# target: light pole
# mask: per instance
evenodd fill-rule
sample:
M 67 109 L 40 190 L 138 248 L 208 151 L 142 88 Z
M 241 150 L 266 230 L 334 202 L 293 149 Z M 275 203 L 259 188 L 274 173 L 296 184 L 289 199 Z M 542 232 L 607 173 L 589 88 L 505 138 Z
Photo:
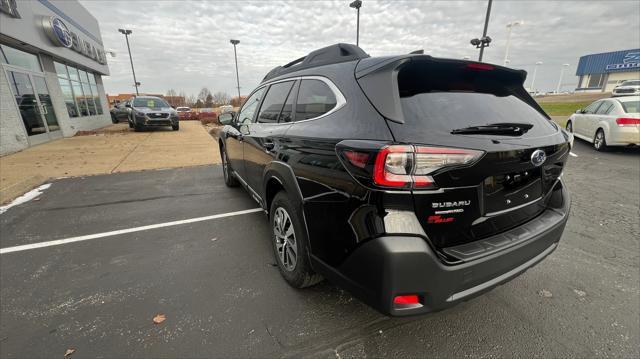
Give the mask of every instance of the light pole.
M 356 45 L 359 46 L 359 15 L 360 9 L 362 5 L 362 1 L 360 0 L 356 0 L 352 2 L 348 5 L 352 8 L 355 8 L 357 11 L 357 24 L 356 41 Z
M 238 101 L 239 105 L 241 101 L 240 89 L 239 82 L 239 78 L 238 65 L 237 58 L 236 45 L 240 43 L 240 41 L 238 40 L 231 39 L 230 42 L 234 47 L 234 54 L 236 70 L 237 85 L 238 95 Z
M 118 29 L 119 32 L 125 35 L 131 66 L 134 80 L 134 84 L 136 91 L 136 95 L 139 95 L 138 89 L 139 83 L 136 78 L 134 67 L 133 63 L 132 58 L 128 37 L 132 32 L 132 30 L 126 29 Z
M 556 94 L 558 94 L 560 89 L 563 76 L 564 70 L 565 68 L 569 66 L 569 64 L 568 63 L 564 63 L 561 68 L 560 75 L 556 90 Z
M 538 66 L 543 64 L 543 62 L 539 61 L 535 63 L 534 72 L 532 78 L 531 87 L 531 91 L 535 92 L 534 86 L 537 73 L 537 70 Z
M 512 28 L 519 25 L 523 25 L 524 21 L 515 21 L 507 24 L 506 26 L 508 30 L 506 47 L 504 59 L 504 65 L 506 65 L 508 60 L 510 44 L 510 40 L 512 31 Z
M 484 48 L 489 46 L 489 45 L 492 40 L 488 35 L 487 37 L 488 24 L 490 16 L 491 8 L 492 4 L 492 0 L 489 0 L 486 13 L 484 26 L 482 39 L 475 38 L 470 41 L 470 43 L 480 49 L 478 62 L 481 62 L 483 56 Z

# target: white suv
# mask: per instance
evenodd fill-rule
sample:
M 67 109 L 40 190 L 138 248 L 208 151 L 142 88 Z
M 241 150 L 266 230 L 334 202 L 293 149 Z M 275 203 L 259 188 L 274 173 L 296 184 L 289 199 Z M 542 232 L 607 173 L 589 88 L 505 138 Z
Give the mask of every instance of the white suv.
M 619 85 L 614 88 L 612 94 L 614 97 L 619 96 L 627 96 L 631 95 L 640 94 L 640 80 L 626 80 Z

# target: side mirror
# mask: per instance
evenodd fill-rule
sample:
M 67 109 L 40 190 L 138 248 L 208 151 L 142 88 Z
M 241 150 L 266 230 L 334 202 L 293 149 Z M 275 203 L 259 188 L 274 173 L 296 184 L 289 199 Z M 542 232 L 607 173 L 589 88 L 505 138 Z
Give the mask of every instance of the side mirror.
M 218 120 L 222 125 L 229 125 L 233 123 L 234 119 L 234 113 L 230 112 L 226 112 L 228 113 L 223 113 L 219 115 Z
M 125 106 L 127 108 L 131 108 L 131 104 L 130 103 L 126 103 Z

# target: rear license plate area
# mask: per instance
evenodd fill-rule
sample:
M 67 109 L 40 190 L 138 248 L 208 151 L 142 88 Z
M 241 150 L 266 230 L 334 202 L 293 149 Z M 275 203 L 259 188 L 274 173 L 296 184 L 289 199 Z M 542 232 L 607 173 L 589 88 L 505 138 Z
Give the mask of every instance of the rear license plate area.
M 489 214 L 506 210 L 535 201 L 541 197 L 543 192 L 541 174 L 540 168 L 536 168 L 525 171 L 509 173 L 492 176 L 485 179 L 483 185 L 484 199 L 484 213 Z

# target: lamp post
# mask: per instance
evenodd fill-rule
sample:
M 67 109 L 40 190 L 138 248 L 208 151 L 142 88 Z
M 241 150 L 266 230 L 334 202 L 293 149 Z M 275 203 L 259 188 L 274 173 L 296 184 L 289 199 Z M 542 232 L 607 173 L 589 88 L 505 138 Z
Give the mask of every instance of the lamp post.
M 538 66 L 543 64 L 543 62 L 539 61 L 535 63 L 534 72 L 532 78 L 531 87 L 531 91 L 535 92 L 534 86 L 537 73 L 537 70 Z
M 570 66 L 569 65 L 568 63 L 564 63 L 561 68 L 559 80 L 556 89 L 556 94 L 559 93 L 559 92 L 561 85 L 562 80 L 564 71 L 566 67 Z
M 352 2 L 348 5 L 352 8 L 355 8 L 357 11 L 357 24 L 356 41 L 356 45 L 359 46 L 359 15 L 360 9 L 362 5 L 362 1 L 360 0 L 356 0 Z
M 239 82 L 239 78 L 238 65 L 237 58 L 236 45 L 240 43 L 240 41 L 238 40 L 232 39 L 231 38 L 230 43 L 233 44 L 234 50 L 234 54 L 236 70 L 237 85 L 238 95 L 238 103 L 242 102 L 241 101 L 240 89 Z
M 492 4 L 492 0 L 489 0 L 488 3 L 485 19 L 484 27 L 483 31 L 483 35 L 480 39 L 476 38 L 472 39 L 470 43 L 480 49 L 478 62 L 481 62 L 483 56 L 484 48 L 489 46 L 489 45 L 492 40 L 488 35 L 487 37 L 488 24 L 490 16 L 491 8 Z
M 508 60 L 510 44 L 511 32 L 512 34 L 512 28 L 519 25 L 523 25 L 524 21 L 515 21 L 507 24 L 506 26 L 508 30 L 506 47 L 505 52 L 504 61 L 504 65 L 506 65 Z
M 128 37 L 132 32 L 132 30 L 126 29 L 118 29 L 119 32 L 125 35 L 129 56 L 134 80 L 134 84 L 136 91 L 136 95 L 139 95 L 138 86 L 141 84 L 137 81 L 136 77 L 133 63 L 132 58 Z

